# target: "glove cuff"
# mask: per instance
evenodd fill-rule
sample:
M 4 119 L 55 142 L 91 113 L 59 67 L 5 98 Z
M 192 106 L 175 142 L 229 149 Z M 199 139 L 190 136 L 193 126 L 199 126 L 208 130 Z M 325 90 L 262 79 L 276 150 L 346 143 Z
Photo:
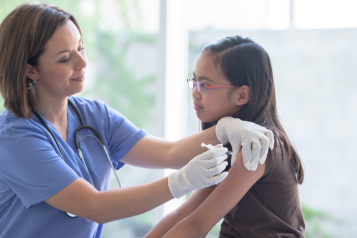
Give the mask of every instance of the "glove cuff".
M 219 120 L 216 126 L 216 135 L 219 141 L 224 145 L 225 145 L 229 142 L 228 137 L 226 130 L 226 126 L 232 118 L 233 117 L 224 117 Z
M 184 171 L 184 167 L 180 170 L 170 174 L 168 177 L 168 184 L 171 194 L 176 198 L 180 198 L 184 195 L 194 190 L 196 190 L 195 189 L 191 183 L 189 181 Z

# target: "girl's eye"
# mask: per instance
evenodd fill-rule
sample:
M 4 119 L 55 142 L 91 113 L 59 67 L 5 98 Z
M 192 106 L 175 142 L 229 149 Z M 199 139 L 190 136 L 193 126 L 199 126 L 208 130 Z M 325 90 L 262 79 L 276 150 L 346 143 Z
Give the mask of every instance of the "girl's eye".
M 77 50 L 80 51 L 81 51 L 85 49 L 86 48 L 82 47 Z

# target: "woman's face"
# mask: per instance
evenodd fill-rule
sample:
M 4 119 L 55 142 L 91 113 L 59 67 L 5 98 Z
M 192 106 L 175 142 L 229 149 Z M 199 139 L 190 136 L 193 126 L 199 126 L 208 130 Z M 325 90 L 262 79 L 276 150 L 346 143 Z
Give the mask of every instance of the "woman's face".
M 52 97 L 61 98 L 66 97 L 81 92 L 84 86 L 85 72 L 87 61 L 86 54 L 82 45 L 82 38 L 77 28 L 71 20 L 67 20 L 64 24 L 57 28 L 53 35 L 47 43 L 43 54 L 38 58 L 38 67 L 34 70 L 36 71 L 37 85 L 36 89 L 37 95 L 43 99 L 44 98 Z
M 231 88 L 220 88 L 208 89 L 206 93 L 203 94 L 198 91 L 196 86 L 192 90 L 193 101 L 197 116 L 201 121 L 206 122 L 210 122 L 217 121 L 223 117 L 227 116 L 231 116 L 235 113 L 240 110 L 242 106 L 237 104 L 237 100 L 239 95 L 236 89 L 229 98 L 228 93 Z M 202 53 L 196 63 L 196 67 L 194 73 L 194 77 L 197 82 L 201 82 L 209 86 L 215 86 L 232 85 L 221 73 L 217 71 L 215 66 L 212 61 L 211 57 L 210 57 Z

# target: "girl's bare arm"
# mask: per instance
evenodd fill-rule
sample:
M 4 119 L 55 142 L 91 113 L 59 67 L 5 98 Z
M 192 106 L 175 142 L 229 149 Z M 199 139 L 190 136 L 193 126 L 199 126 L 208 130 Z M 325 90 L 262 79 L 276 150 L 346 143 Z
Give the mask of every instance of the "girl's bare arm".
M 205 237 L 212 227 L 232 209 L 255 183 L 263 176 L 265 168 L 265 164 L 259 165 L 256 171 L 249 171 L 244 167 L 241 152 L 237 158 L 233 166 L 232 166 L 226 179 L 219 184 L 216 188 L 204 201 L 201 205 L 188 216 L 182 220 L 164 236 L 164 238 L 183 237 Z
M 209 195 L 215 188 L 217 186 L 213 186 L 198 190 L 197 190 L 189 197 L 185 203 L 175 210 L 163 218 L 144 238 L 161 238 L 173 227 L 182 220 L 192 213 Z

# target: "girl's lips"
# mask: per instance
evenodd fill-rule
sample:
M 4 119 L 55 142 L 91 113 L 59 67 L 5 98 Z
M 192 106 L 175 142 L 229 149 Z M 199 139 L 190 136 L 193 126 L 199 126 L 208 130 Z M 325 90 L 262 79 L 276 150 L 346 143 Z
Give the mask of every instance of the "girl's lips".
M 84 81 L 85 77 L 85 75 L 82 75 L 82 76 L 72 79 L 71 80 L 75 81 L 80 82 Z
M 194 108 L 195 110 L 199 110 L 203 108 L 204 107 L 197 106 L 199 105 L 194 104 Z

